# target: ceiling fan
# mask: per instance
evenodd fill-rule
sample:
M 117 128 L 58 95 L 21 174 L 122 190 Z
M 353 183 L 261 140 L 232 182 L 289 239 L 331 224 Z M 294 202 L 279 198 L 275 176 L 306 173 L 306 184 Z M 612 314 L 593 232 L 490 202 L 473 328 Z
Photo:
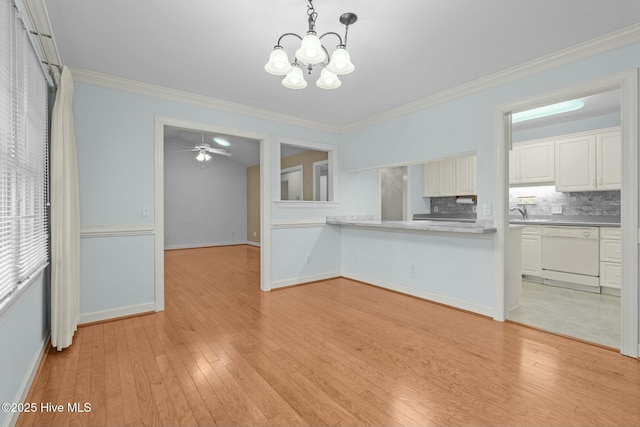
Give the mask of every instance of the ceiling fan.
M 196 145 L 190 149 L 184 150 L 179 150 L 179 152 L 189 151 L 198 152 L 196 160 L 201 162 L 208 161 L 213 157 L 208 153 L 216 154 L 224 156 L 232 156 L 232 154 L 228 152 L 224 149 L 218 148 L 212 148 L 210 144 L 204 142 L 204 135 L 202 132 L 201 137 L 201 143 Z

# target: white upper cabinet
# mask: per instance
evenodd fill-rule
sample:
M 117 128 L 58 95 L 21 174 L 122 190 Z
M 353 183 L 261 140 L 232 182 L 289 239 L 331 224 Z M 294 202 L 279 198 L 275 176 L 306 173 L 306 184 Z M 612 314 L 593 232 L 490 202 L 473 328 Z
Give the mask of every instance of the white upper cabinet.
M 466 156 L 455 157 L 456 165 L 456 188 L 455 195 L 474 195 L 477 193 L 476 188 L 476 155 L 470 155 Z
M 470 155 L 440 159 L 427 162 L 423 164 L 423 197 L 438 197 L 464 195 L 474 195 L 477 193 L 476 174 L 476 155 Z
M 621 189 L 621 133 L 619 129 L 611 132 L 596 134 L 596 148 L 597 152 L 596 156 L 597 164 L 596 170 L 597 178 L 597 190 L 617 190 Z
M 621 151 L 620 130 L 614 130 L 606 132 L 598 132 L 579 136 L 556 140 L 556 190 L 562 192 L 579 191 L 616 190 L 621 189 Z
M 592 191 L 596 189 L 596 140 L 595 135 L 585 135 L 582 136 L 556 140 L 556 190 L 561 192 L 565 191 Z
M 446 158 L 441 160 L 441 195 L 446 196 L 450 196 L 455 195 L 456 183 L 456 165 L 455 158 Z
M 441 196 L 441 160 L 431 161 L 423 164 L 423 197 Z
M 544 141 L 531 142 L 523 144 L 514 145 L 509 153 L 509 184 L 531 184 L 554 183 L 555 179 L 555 147 L 554 140 L 542 140 Z

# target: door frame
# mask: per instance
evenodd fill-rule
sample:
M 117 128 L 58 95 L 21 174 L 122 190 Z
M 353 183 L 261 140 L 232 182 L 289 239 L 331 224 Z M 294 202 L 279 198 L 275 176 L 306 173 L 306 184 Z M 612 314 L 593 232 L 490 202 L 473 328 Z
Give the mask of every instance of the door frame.
M 271 212 L 269 204 L 271 197 L 271 147 L 271 143 L 268 135 L 242 129 L 219 126 L 214 124 L 186 120 L 162 116 L 155 116 L 155 156 L 154 191 L 155 195 L 154 210 L 155 214 L 154 223 L 154 231 L 155 239 L 154 243 L 155 283 L 155 311 L 163 311 L 165 305 L 164 296 L 164 127 L 168 126 L 182 128 L 199 132 L 221 133 L 233 136 L 252 139 L 259 141 L 260 149 L 260 254 L 260 290 L 265 291 L 271 291 Z
M 497 232 L 494 238 L 494 320 L 505 321 L 507 312 L 505 293 L 505 287 L 508 247 L 508 154 L 511 144 L 510 114 L 566 100 L 618 89 L 620 93 L 622 145 L 621 239 L 622 251 L 621 324 L 620 353 L 637 358 L 640 352 L 638 314 L 639 305 L 638 294 L 638 246 L 640 235 L 638 216 L 639 191 L 638 176 L 639 163 L 638 138 L 638 68 L 629 71 L 594 80 L 580 85 L 557 90 L 499 106 L 494 110 L 494 162 L 495 170 L 493 192 L 494 219 Z

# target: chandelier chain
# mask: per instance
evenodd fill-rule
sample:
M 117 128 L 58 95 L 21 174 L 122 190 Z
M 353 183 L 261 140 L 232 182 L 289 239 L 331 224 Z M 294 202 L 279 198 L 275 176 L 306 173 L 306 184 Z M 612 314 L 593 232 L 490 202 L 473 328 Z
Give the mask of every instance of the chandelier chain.
M 308 8 L 307 12 L 308 18 L 309 27 L 309 31 L 315 33 L 315 23 L 318 15 L 312 3 L 312 0 L 308 0 L 309 4 L 307 7 Z

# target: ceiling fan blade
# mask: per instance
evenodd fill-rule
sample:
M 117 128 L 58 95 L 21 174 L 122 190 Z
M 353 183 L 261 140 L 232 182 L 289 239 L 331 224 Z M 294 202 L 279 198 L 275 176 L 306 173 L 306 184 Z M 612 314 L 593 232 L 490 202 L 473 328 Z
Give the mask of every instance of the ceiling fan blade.
M 209 148 L 205 151 L 216 154 L 226 156 L 231 156 L 233 155 L 225 150 L 212 148 Z
M 172 152 L 190 152 L 199 151 L 199 150 L 195 148 L 191 148 L 191 149 L 184 150 L 180 150 L 174 151 Z

